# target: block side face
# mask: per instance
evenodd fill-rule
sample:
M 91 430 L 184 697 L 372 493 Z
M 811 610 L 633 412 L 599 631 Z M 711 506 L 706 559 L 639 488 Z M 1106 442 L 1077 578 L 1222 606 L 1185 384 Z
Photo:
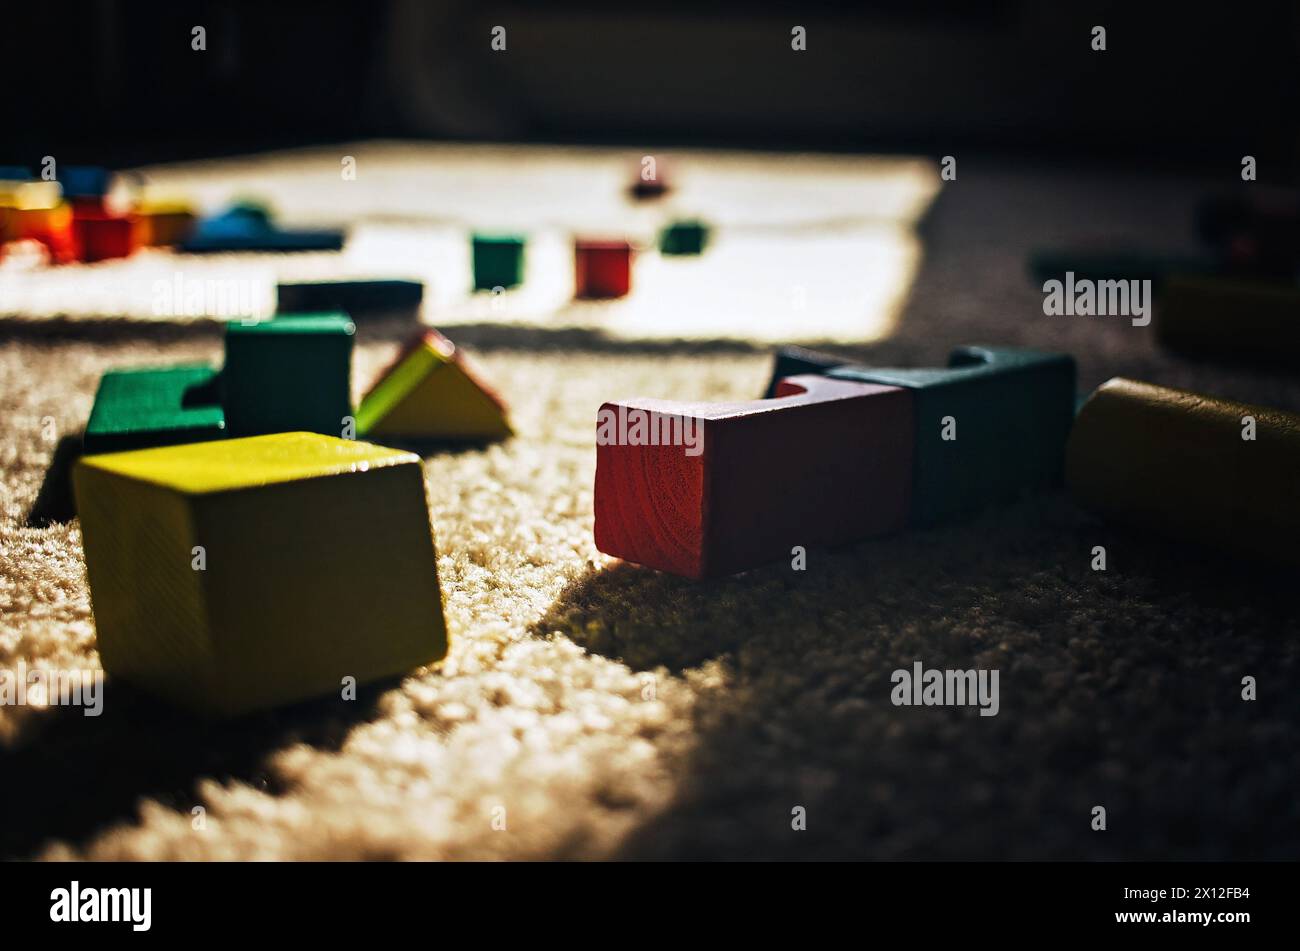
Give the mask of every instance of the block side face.
M 228 430 L 236 436 L 303 430 L 338 435 L 342 430 L 344 417 L 351 415 L 351 368 L 353 344 L 353 324 L 341 315 L 322 315 L 228 324 L 226 336 L 226 362 L 222 374 L 222 397 Z
M 729 573 L 790 557 L 793 546 L 837 545 L 899 530 L 907 523 L 913 475 L 914 394 L 901 388 L 889 388 L 864 396 L 796 406 L 786 410 L 716 421 L 710 430 L 707 552 L 709 574 Z
M 414 454 L 367 443 L 310 433 L 296 432 L 98 455 L 81 460 L 83 465 L 189 494 L 202 494 L 316 477 L 418 461 Z
M 432 365 L 414 387 L 367 430 L 367 434 L 376 437 L 461 440 L 505 439 L 513 433 L 500 404 L 462 369 L 460 362 L 445 363 L 439 362 Z
M 491 236 L 475 235 L 472 240 L 472 259 L 475 290 L 490 290 L 495 287 L 511 288 L 522 282 L 524 262 L 524 239 L 514 236 Z
M 1074 368 L 1072 362 L 1049 362 L 1014 374 L 988 374 L 954 384 L 916 389 L 916 465 L 913 502 L 914 522 L 928 526 L 997 502 L 1010 501 L 1025 492 L 1059 485 L 1063 470 L 1065 445 L 1074 416 Z
M 1071 494 L 1085 506 L 1101 514 L 1176 539 L 1213 544 L 1235 553 L 1300 565 L 1294 539 L 1300 532 L 1300 495 L 1295 488 L 1295 473 L 1300 470 L 1300 415 L 1117 378 L 1101 386 L 1084 405 L 1068 442 L 1066 481 Z M 1256 419 L 1256 440 L 1242 439 L 1244 416 Z
M 335 281 L 282 283 L 277 286 L 277 307 L 284 312 L 345 312 L 353 318 L 362 313 L 418 307 L 423 300 L 424 286 L 420 281 L 380 280 L 376 281 Z
M 1295 365 L 1300 362 L 1300 290 L 1290 287 L 1251 282 L 1175 276 L 1168 281 L 1164 297 L 1155 313 L 1155 329 L 1159 342 L 1167 348 L 1187 354 L 1270 364 Z
M 74 470 L 74 485 L 101 661 L 106 672 L 176 702 L 189 703 L 189 694 L 204 695 L 213 669 L 213 655 L 205 603 L 203 571 L 195 570 L 194 531 L 189 501 L 181 494 L 123 477 L 82 462 Z
M 363 398 L 356 415 L 358 431 L 363 436 L 375 429 L 401 401 L 405 399 L 436 366 L 446 361 L 421 339 L 415 347 L 408 350 L 404 357 L 387 371 Z
M 704 529 L 705 455 L 688 455 L 682 445 L 634 445 L 631 427 L 618 425 L 619 404 L 606 403 L 598 415 L 597 460 L 594 498 L 596 547 L 602 552 L 632 562 L 687 577 L 701 578 L 704 568 Z M 663 426 L 663 414 L 647 413 L 645 425 Z M 608 424 L 603 431 L 599 428 L 602 419 Z
M 410 464 L 202 497 L 197 503 L 197 536 L 208 543 L 211 618 L 223 713 L 234 714 L 339 692 L 345 677 L 355 677 L 358 684 L 404 673 L 445 656 L 448 642 L 421 465 Z

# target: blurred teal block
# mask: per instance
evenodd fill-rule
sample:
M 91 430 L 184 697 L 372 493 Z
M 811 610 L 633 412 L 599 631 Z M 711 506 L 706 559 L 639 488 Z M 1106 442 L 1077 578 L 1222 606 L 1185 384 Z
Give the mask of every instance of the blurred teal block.
M 1028 270 L 1034 282 L 1040 285 L 1049 280 L 1065 280 L 1066 272 L 1073 273 L 1075 281 L 1151 280 L 1153 290 L 1159 293 L 1168 277 L 1178 274 L 1212 275 L 1222 272 L 1224 268 L 1217 258 L 1207 255 L 1172 255 L 1119 248 L 1112 250 L 1062 249 L 1044 249 L 1033 252 L 1029 257 Z
M 353 322 L 344 314 L 304 314 L 257 321 L 230 321 L 225 336 L 226 355 L 222 378 L 222 399 L 227 429 L 232 437 L 291 431 L 310 431 L 338 437 L 344 429 L 343 418 L 351 415 L 350 371 L 355 329 Z
M 659 244 L 661 253 L 665 255 L 697 255 L 702 253 L 709 239 L 709 228 L 700 220 L 682 220 L 673 222 L 661 232 Z
M 224 436 L 224 414 L 219 401 L 218 372 L 204 363 L 166 367 L 109 370 L 101 379 L 83 439 L 86 454 L 120 451 L 216 439 Z
M 524 238 L 516 235 L 493 235 L 475 234 L 472 239 L 472 257 L 474 290 L 491 290 L 497 287 L 508 289 L 521 284 L 523 279 L 524 255 Z
M 832 378 L 903 387 L 914 392 L 916 433 L 911 522 L 929 526 L 993 503 L 1009 501 L 1026 492 L 1059 484 L 1062 479 L 1064 448 L 1074 416 L 1076 368 L 1072 356 L 1021 349 L 965 346 L 952 350 L 947 368 L 903 369 L 845 365 L 823 371 Z

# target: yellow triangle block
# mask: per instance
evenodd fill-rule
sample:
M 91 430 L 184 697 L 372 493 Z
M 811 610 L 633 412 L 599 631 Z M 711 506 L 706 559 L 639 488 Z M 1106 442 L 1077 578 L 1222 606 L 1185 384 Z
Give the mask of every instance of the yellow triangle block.
M 437 331 L 428 330 L 410 342 L 364 397 L 356 415 L 358 435 L 364 438 L 479 441 L 506 438 L 512 434 L 505 405 L 477 376 L 454 345 Z

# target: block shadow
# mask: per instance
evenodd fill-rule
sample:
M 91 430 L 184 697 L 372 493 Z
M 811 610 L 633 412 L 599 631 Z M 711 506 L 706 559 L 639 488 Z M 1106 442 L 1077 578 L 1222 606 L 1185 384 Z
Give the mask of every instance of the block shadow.
M 356 700 L 327 698 L 224 721 L 209 721 L 190 716 L 127 685 L 105 677 L 102 714 L 88 717 L 79 707 L 53 707 L 38 715 L 38 722 L 25 724 L 20 745 L 0 748 L 0 816 L 0 860 L 29 858 L 54 839 L 77 845 L 108 826 L 136 818 L 141 800 L 154 799 L 187 814 L 199 801 L 195 784 L 201 779 L 226 783 L 238 781 L 272 794 L 282 791 L 266 763 L 271 754 L 297 743 L 337 752 L 353 727 L 377 717 L 380 696 L 399 682 L 399 677 L 358 688 Z
M 691 748 L 669 767 L 675 788 L 669 803 L 624 839 L 617 857 L 632 859 L 1265 859 L 1293 854 L 1295 841 L 1279 835 L 1278 817 L 1291 815 L 1300 754 L 1279 750 L 1278 739 L 1300 727 L 1300 697 L 1277 694 L 1265 708 L 1240 701 L 1241 675 L 1264 672 L 1282 684 L 1300 673 L 1297 623 L 1284 574 L 1112 529 L 1080 512 L 1060 493 L 991 512 L 949 528 L 900 534 L 832 552 L 809 549 L 809 570 L 799 574 L 784 563 L 700 584 L 619 562 L 574 580 L 535 627 L 538 635 L 561 633 L 587 649 L 692 691 Z M 984 718 L 972 707 L 894 706 L 892 672 L 920 660 L 927 668 L 999 670 L 1000 712 Z M 1098 836 L 1088 822 L 1095 803 L 1122 819 L 1122 835 Z M 1091 548 L 1100 543 L 1111 555 L 1107 573 L 1090 569 Z M 807 830 L 791 829 L 795 806 L 807 809 Z M 1187 623 L 1200 617 L 1223 617 L 1223 625 Z
M 59 439 L 37 495 L 24 521 L 26 527 L 44 528 L 54 524 L 67 522 L 76 517 L 75 502 L 71 481 L 72 468 L 82 454 L 82 435 L 78 433 L 64 436 Z

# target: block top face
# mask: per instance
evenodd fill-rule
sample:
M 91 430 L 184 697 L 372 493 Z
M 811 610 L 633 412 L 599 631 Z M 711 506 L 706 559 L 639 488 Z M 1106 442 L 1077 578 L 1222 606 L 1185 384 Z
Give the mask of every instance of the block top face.
M 366 443 L 306 432 L 293 432 L 98 455 L 84 458 L 77 464 L 191 495 L 203 495 L 406 464 L 420 464 L 418 455 Z
M 520 235 L 492 234 L 485 234 L 475 233 L 472 240 L 475 245 L 506 247 L 522 247 L 525 239 Z
M 667 416 L 685 416 L 710 421 L 756 416 L 761 414 L 784 412 L 800 406 L 813 406 L 839 400 L 849 400 L 885 393 L 897 393 L 903 388 L 889 385 L 830 379 L 826 377 L 808 374 L 784 378 L 779 384 L 772 399 L 725 402 L 699 402 L 652 398 L 633 398 L 604 404 L 601 408 L 617 412 L 618 408 L 636 409 Z
M 925 389 L 972 382 L 981 379 L 1054 366 L 1074 374 L 1074 359 L 1068 355 L 1015 348 L 1000 348 L 977 346 L 956 347 L 951 353 L 948 368 L 898 368 L 846 365 L 828 370 L 827 375 L 833 378 L 862 381 L 916 389 Z
M 317 335 L 322 336 L 335 335 L 354 336 L 356 327 L 347 315 L 340 313 L 279 315 L 267 320 L 234 320 L 227 323 L 226 336 L 249 337 L 294 335 L 309 336 Z
M 630 252 L 633 248 L 628 240 L 605 238 L 574 238 L 575 250 L 582 252 L 602 251 L 619 252 Z

